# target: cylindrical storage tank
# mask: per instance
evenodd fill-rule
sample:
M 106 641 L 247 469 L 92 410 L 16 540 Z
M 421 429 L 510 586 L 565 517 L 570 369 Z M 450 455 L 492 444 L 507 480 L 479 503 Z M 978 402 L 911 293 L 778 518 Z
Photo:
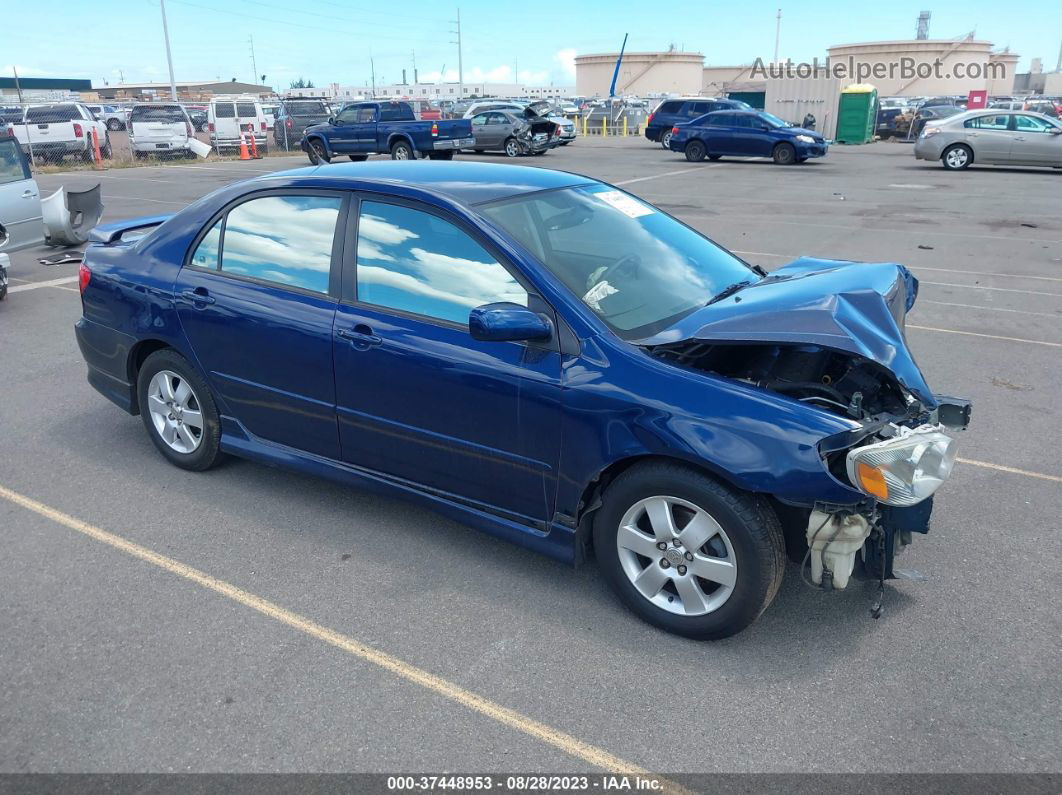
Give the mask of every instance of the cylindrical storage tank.
M 1013 66 L 1018 58 L 1015 54 L 1013 63 L 999 60 L 1004 54 L 992 54 L 992 42 L 970 39 L 954 40 L 907 40 L 872 42 L 833 46 L 827 51 L 832 70 L 839 64 L 851 65 L 852 72 L 843 76 L 846 81 L 868 83 L 877 87 L 879 96 L 939 96 L 966 95 L 972 90 L 988 90 L 992 93 L 1011 93 L 1002 90 L 1006 85 L 1013 86 Z M 1009 72 L 1002 80 L 994 70 L 993 62 L 1001 63 Z
M 659 94 L 699 95 L 702 85 L 704 56 L 700 53 L 667 51 L 663 52 L 624 52 L 616 85 L 616 95 L 640 95 Z M 575 57 L 577 93 L 582 96 L 608 96 L 619 52 L 612 53 L 584 55 Z

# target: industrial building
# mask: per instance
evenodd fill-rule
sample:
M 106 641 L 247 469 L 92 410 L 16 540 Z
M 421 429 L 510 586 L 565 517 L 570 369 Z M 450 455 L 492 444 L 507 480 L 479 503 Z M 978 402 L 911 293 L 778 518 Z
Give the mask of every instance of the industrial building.
M 704 58 L 703 53 L 670 50 L 658 52 L 625 52 L 616 83 L 615 94 L 620 95 L 653 95 L 660 94 L 695 95 L 701 93 Z M 576 77 L 576 93 L 581 96 L 608 96 L 619 53 L 605 53 L 584 55 L 575 57 Z
M 487 83 L 469 81 L 462 86 L 457 83 L 420 83 L 378 84 L 374 86 L 345 86 L 335 83 L 319 88 L 292 89 L 282 92 L 285 97 L 322 97 L 337 101 L 354 101 L 369 97 L 399 97 L 438 100 L 491 96 L 496 97 L 527 97 L 533 99 L 571 96 L 575 94 L 575 88 L 562 86 L 537 86 L 513 83 Z
M 233 81 L 203 81 L 199 82 L 177 81 L 175 85 L 179 99 L 192 101 L 197 100 L 207 100 L 216 95 L 249 95 L 263 97 L 271 96 L 274 92 L 270 86 L 252 84 Z M 158 83 L 129 83 L 105 85 L 92 89 L 101 100 L 149 100 L 159 98 L 170 98 L 172 88 L 168 82 Z
M 91 81 L 87 79 L 45 78 L 21 78 L 16 81 L 14 77 L 0 77 L 0 102 L 15 103 L 20 101 L 27 102 L 40 102 L 66 99 L 91 90 Z

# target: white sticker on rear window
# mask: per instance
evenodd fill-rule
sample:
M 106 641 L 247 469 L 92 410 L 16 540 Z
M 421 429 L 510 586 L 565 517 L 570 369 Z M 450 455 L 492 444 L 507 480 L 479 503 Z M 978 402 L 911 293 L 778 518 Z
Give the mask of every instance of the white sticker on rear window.
M 636 218 L 654 213 L 653 209 L 628 195 L 622 192 L 613 190 L 595 193 L 592 195 L 632 218 Z

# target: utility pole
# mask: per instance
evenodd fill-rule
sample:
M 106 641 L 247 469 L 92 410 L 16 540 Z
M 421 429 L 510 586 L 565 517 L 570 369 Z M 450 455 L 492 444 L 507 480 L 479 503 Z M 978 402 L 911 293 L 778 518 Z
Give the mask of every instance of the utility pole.
M 1062 72 L 1062 45 L 1060 45 L 1059 56 L 1056 65 L 1056 72 Z
M 415 85 L 419 83 L 418 72 L 417 73 L 415 50 L 411 50 L 412 59 L 413 75 L 413 84 Z
M 370 56 L 371 75 L 372 83 L 372 98 L 375 99 L 375 84 L 376 86 L 375 76 L 374 61 L 372 56 Z
M 252 84 L 257 84 L 259 78 L 256 63 L 253 40 L 253 35 L 249 35 L 249 44 L 252 63 L 253 75 Z
M 782 14 L 781 9 L 778 9 L 776 19 L 776 34 L 773 63 L 778 63 L 779 55 L 780 29 L 781 19 Z
M 124 84 L 124 71 L 120 68 L 117 70 L 119 71 L 120 83 Z
M 458 49 L 459 67 L 458 66 L 459 76 L 459 99 L 464 99 L 463 68 L 463 59 L 460 16 L 460 8 L 457 9 L 456 30 L 450 32 L 456 35 L 456 41 L 451 41 L 452 44 L 456 44 Z
M 519 87 L 519 75 L 518 56 L 514 55 L 514 83 Z
M 17 92 L 19 104 L 21 105 L 23 102 L 23 97 L 21 89 L 17 72 L 17 67 L 12 64 L 12 68 L 14 76 L 15 87 Z
M 174 76 L 171 51 L 165 7 L 165 0 L 160 0 L 160 4 L 168 67 L 171 98 L 175 102 L 177 99 L 177 93 Z

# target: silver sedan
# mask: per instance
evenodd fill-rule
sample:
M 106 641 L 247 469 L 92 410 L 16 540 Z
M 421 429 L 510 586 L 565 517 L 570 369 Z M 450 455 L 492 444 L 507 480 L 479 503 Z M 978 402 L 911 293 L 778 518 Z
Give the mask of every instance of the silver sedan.
M 988 109 L 967 112 L 926 123 L 915 144 L 914 152 L 917 159 L 941 162 L 945 169 L 964 169 L 974 163 L 985 164 L 1031 166 L 1062 168 L 1062 122 L 1038 113 Z

